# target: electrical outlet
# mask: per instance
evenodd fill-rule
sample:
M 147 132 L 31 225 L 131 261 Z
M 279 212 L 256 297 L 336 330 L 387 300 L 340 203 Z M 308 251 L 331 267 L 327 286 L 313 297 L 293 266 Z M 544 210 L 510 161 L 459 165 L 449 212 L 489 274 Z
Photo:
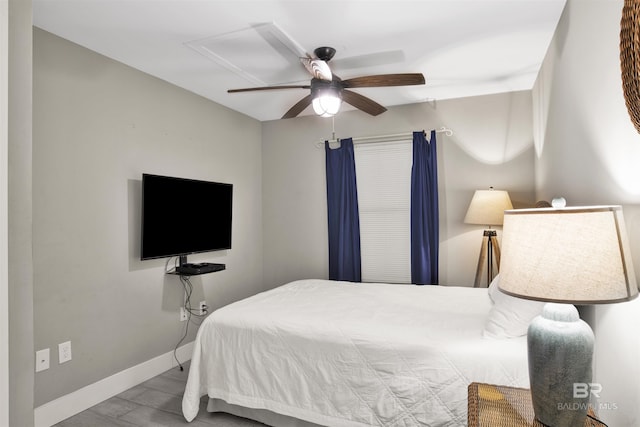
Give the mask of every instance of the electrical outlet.
M 49 369 L 50 348 L 45 348 L 47 349 L 40 350 L 36 352 L 35 367 L 35 372 L 40 372 Z
M 70 361 L 72 358 L 71 343 L 72 342 L 68 341 L 67 342 L 61 343 L 58 345 L 59 355 L 59 364 L 61 364 Z
M 207 304 L 205 300 L 201 300 L 199 304 L 199 314 L 202 315 L 206 315 L 208 312 L 208 308 Z
M 180 307 L 180 321 L 187 321 L 187 313 L 184 307 Z

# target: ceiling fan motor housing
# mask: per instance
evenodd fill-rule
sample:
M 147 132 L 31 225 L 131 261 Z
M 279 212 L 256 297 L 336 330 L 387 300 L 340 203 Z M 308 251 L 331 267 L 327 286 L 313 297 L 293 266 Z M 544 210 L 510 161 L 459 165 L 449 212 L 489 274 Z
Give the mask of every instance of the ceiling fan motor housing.
M 342 98 L 342 86 L 340 80 L 335 80 L 329 81 L 313 78 L 311 81 L 311 95 L 312 99 L 325 95 L 332 95 L 337 97 Z

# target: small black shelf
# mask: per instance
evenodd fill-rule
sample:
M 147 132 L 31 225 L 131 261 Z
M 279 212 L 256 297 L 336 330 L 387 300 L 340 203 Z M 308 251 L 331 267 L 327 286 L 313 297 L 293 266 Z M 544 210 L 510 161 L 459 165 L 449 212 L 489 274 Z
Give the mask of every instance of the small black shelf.
M 190 276 L 206 274 L 221 271 L 226 269 L 226 264 L 208 263 L 186 263 L 179 266 L 173 271 L 172 271 L 167 274 L 171 274 L 183 276 Z

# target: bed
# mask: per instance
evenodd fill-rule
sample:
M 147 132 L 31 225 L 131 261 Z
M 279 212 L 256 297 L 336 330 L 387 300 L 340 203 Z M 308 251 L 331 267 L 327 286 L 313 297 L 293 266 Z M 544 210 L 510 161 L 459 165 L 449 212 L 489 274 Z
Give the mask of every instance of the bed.
M 209 395 L 208 410 L 228 412 L 276 426 L 467 426 L 467 386 L 473 381 L 528 388 L 526 345 L 526 324 L 542 308 L 535 303 L 506 296 L 498 291 L 494 281 L 489 289 L 437 286 L 416 286 L 312 280 L 303 280 L 286 284 L 216 310 L 201 325 L 197 335 L 182 407 L 187 422 L 196 418 L 202 395 Z M 531 313 L 523 315 L 524 307 L 514 307 L 522 302 Z

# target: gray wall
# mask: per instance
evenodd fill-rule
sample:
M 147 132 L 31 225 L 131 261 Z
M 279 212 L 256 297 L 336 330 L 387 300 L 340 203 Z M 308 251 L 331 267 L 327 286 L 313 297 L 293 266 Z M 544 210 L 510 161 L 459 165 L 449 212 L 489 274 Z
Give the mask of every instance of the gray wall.
M 8 249 L 9 363 L 9 425 L 29 427 L 33 424 L 33 383 L 34 379 L 33 368 L 34 364 L 33 341 L 33 284 L 31 224 L 32 215 L 31 162 L 32 138 L 32 52 L 31 1 L 10 0 L 8 33 L 9 37 L 8 56 L 8 140 Z
M 440 206 L 440 284 L 472 286 L 484 227 L 463 224 L 463 219 L 474 191 L 492 186 L 509 191 L 515 206 L 531 206 L 534 202 L 534 151 L 531 118 L 531 93 L 527 91 L 393 107 L 380 116 L 372 117 L 358 111 L 344 111 L 335 117 L 336 137 L 353 137 L 401 133 L 446 126 L 454 131 L 452 138 L 438 133 Z M 326 278 L 328 272 L 326 201 L 324 162 L 324 150 L 316 148 L 315 143 L 332 138 L 333 120 L 310 116 L 293 119 L 263 122 L 263 187 L 264 273 L 265 285 L 271 287 L 291 280 L 309 277 Z
M 33 195 L 34 332 L 36 349 L 51 348 L 51 368 L 35 375 L 35 406 L 42 404 L 173 349 L 180 338 L 185 324 L 179 321 L 178 311 L 184 296 L 178 277 L 164 274 L 165 260 L 139 261 L 141 176 L 143 172 L 232 183 L 234 188 L 233 250 L 189 256 L 189 260 L 220 262 L 228 265 L 225 271 L 193 278 L 195 304 L 204 297 L 212 309 L 263 290 L 262 271 L 261 123 L 43 31 L 34 28 Z M 72 341 L 73 361 L 61 365 L 57 364 L 57 343 Z M 200 202 L 167 195 L 167 203 L 179 203 L 186 209 L 199 209 Z M 189 232 L 187 224 L 167 224 L 167 233 Z M 193 326 L 186 342 L 192 341 L 197 328 Z
M 537 193 L 540 198 L 548 199 L 556 195 L 564 195 L 570 205 L 605 204 L 622 204 L 627 225 L 636 272 L 640 273 L 640 138 L 631 123 L 624 102 L 620 72 L 619 45 L 620 22 L 623 0 L 569 0 L 533 92 L 536 146 L 536 171 Z M 640 364 L 640 336 L 636 330 L 640 320 L 640 300 L 627 303 L 596 307 L 594 328 L 596 336 L 595 381 L 602 384 L 599 414 L 608 425 L 625 426 L 640 425 Z

